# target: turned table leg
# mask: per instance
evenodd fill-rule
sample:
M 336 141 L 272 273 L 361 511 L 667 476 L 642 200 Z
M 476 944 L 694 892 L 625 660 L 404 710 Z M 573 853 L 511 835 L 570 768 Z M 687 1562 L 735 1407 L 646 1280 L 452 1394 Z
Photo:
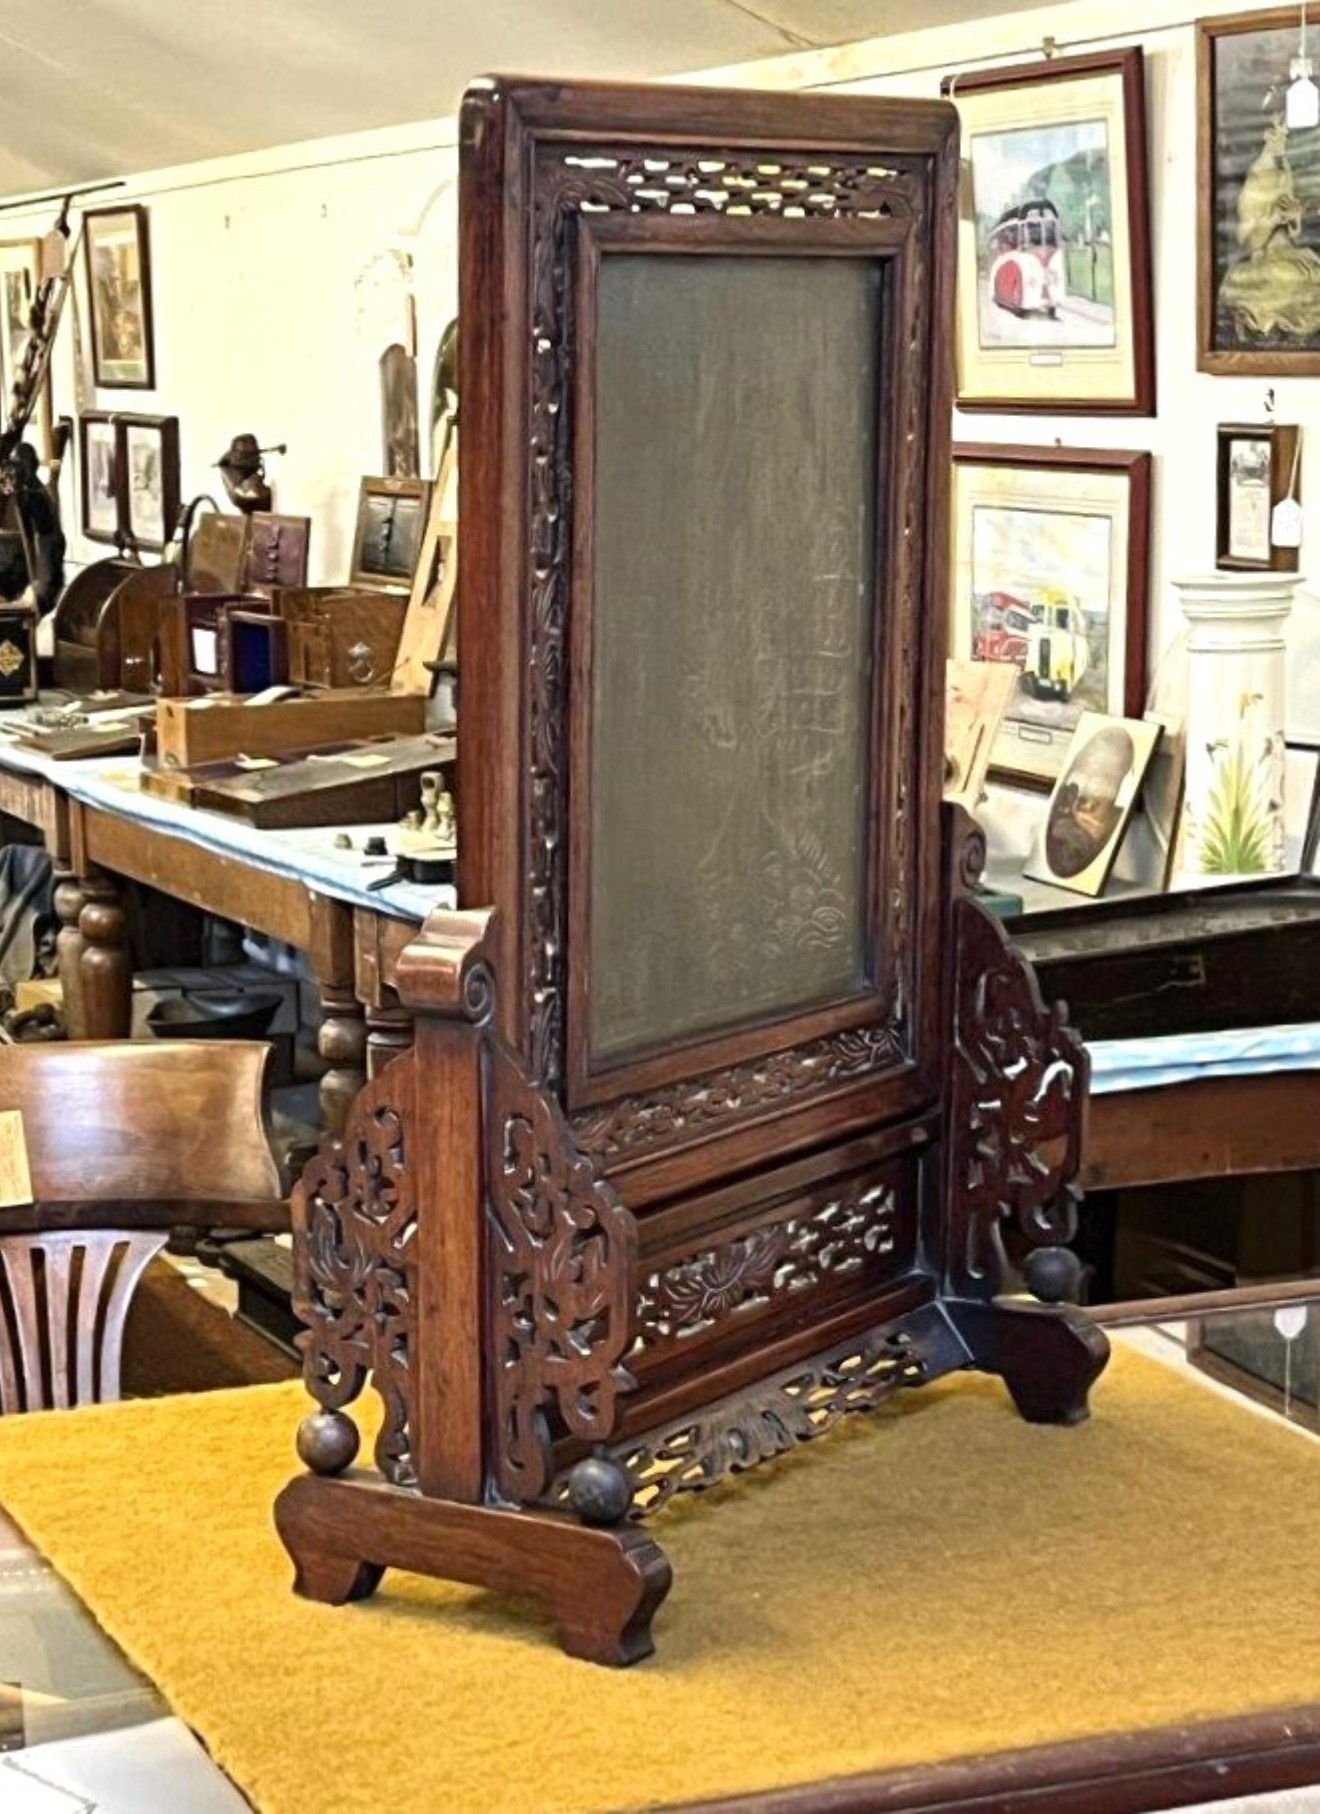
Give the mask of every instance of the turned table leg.
M 330 986 L 321 984 L 322 1020 L 317 1039 L 317 1051 L 329 1066 L 320 1083 L 320 1102 L 325 1128 L 332 1136 L 342 1132 L 349 1105 L 365 1081 L 367 1033 L 363 1007 L 351 987 Z
M 81 883 L 71 873 L 61 872 L 54 891 L 54 908 L 60 924 L 56 945 L 65 1026 L 69 1039 L 82 1040 L 88 1038 L 82 991 L 81 966 L 84 943 L 78 924 L 86 899 Z
M 78 968 L 81 1009 L 86 1039 L 128 1039 L 131 1032 L 132 966 L 127 944 L 127 921 L 119 900 L 118 888 L 101 877 L 81 884 L 84 902 L 77 922 L 82 945 Z

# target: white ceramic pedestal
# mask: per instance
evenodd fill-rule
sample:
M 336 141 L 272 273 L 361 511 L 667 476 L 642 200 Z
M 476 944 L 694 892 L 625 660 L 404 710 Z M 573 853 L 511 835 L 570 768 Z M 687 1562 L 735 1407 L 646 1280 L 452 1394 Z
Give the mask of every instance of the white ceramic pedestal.
M 1285 652 L 1284 625 L 1300 580 L 1298 574 L 1224 573 L 1173 581 L 1189 626 L 1186 743 L 1186 781 L 1177 870 L 1178 883 L 1192 886 L 1200 879 L 1276 873 L 1284 867 Z

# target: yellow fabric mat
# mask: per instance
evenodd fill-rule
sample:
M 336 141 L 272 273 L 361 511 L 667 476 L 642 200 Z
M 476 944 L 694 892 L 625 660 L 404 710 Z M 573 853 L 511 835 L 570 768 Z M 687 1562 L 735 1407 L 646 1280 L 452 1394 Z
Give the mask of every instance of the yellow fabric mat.
M 563 1658 L 535 1612 L 476 1590 L 389 1573 L 373 1601 L 331 1609 L 295 1599 L 269 1506 L 293 1471 L 292 1435 L 306 1402 L 296 1383 L 0 1421 L 0 1500 L 265 1814 L 596 1814 L 1320 1698 L 1320 1447 L 1121 1349 L 1094 1395 L 1092 1422 L 1078 1429 L 1032 1428 L 1018 1421 L 998 1383 L 966 1376 L 914 1394 L 708 1496 L 679 1501 L 652 1525 L 675 1565 L 675 1587 L 656 1620 L 657 1655 L 622 1673 Z

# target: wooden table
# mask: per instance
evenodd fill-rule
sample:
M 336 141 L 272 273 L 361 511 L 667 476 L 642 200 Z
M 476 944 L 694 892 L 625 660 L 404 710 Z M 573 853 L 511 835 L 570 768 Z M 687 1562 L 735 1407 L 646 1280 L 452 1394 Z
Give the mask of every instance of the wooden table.
M 323 1009 L 317 1049 L 329 1067 L 320 1088 L 327 1126 L 336 1130 L 363 1079 L 410 1042 L 412 1028 L 391 987 L 397 956 L 421 923 L 423 901 L 407 914 L 387 902 L 365 906 L 361 881 L 337 887 L 333 877 L 300 873 L 286 834 L 260 834 L 278 864 L 253 851 L 254 834 L 213 814 L 196 815 L 204 824 L 168 824 L 147 815 L 148 804 L 124 788 L 118 795 L 104 784 L 106 772 L 125 763 L 57 764 L 0 746 L 0 810 L 41 831 L 56 869 L 55 907 L 61 923 L 58 944 L 68 1026 L 74 1038 L 124 1038 L 130 1032 L 132 973 L 121 894 L 124 881 L 139 883 L 307 952 Z

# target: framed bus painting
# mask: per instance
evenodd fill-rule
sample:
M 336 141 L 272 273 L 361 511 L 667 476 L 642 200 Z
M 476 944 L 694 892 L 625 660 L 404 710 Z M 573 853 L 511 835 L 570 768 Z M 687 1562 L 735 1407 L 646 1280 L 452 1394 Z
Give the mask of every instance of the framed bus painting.
M 1143 63 L 1141 50 L 1130 48 L 946 78 L 942 87 L 958 108 L 963 135 L 964 189 L 959 230 L 958 287 L 958 407 L 969 410 L 1155 414 L 1155 385 Z
M 954 444 L 953 456 L 950 656 L 1013 665 L 1018 677 L 991 751 L 991 778 L 1042 789 L 1057 780 L 1078 722 L 1085 711 L 1137 718 L 1145 705 L 1151 456 L 1137 452 Z

